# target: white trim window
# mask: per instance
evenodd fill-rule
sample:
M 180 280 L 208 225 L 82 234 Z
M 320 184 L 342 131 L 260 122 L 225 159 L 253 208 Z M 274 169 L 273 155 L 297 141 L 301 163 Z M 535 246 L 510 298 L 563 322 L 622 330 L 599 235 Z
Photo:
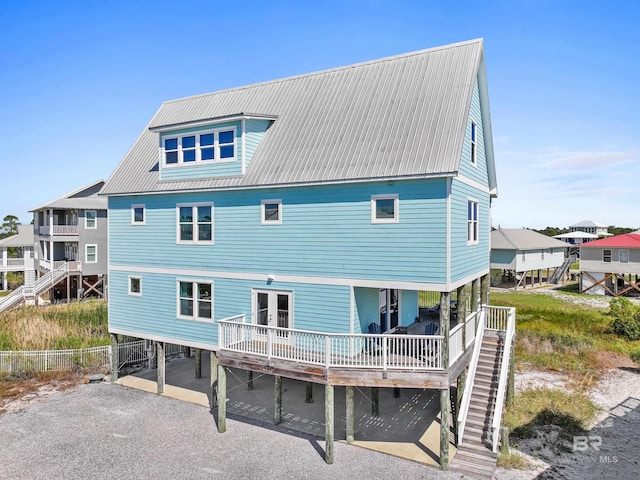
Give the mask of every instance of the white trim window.
M 131 296 L 142 296 L 142 278 L 139 276 L 128 276 L 128 294 Z
M 279 199 L 275 199 L 271 200 L 261 200 L 261 224 L 266 225 L 278 225 L 282 224 L 282 201 Z
M 213 244 L 213 203 L 198 203 L 196 204 L 178 204 L 176 209 L 177 221 L 177 243 L 190 244 Z
M 216 129 L 211 129 L 180 135 L 162 137 L 162 162 L 164 167 L 172 167 L 182 165 L 233 162 L 236 158 L 236 127 L 225 127 Z
M 177 317 L 183 319 L 206 321 L 213 321 L 213 284 L 209 282 L 200 282 L 188 280 L 177 280 Z
M 378 223 L 399 223 L 399 194 L 383 194 L 381 195 L 371 195 L 371 223 L 377 224 Z
M 85 245 L 85 262 L 88 263 L 97 263 L 98 261 L 98 248 L 97 244 L 89 244 Z
M 470 140 L 470 161 L 471 165 L 476 166 L 477 164 L 477 124 L 472 119 L 471 123 Z
M 131 225 L 145 225 L 146 221 L 146 213 L 144 204 L 135 204 L 131 206 Z
M 97 227 L 97 211 L 95 210 L 85 210 L 85 229 L 96 229 Z
M 625 264 L 629 263 L 629 250 L 627 249 L 620 249 L 619 252 L 619 263 L 625 263 Z
M 477 200 L 469 199 L 468 204 L 467 237 L 467 245 L 474 245 L 479 243 L 479 203 Z
M 521 256 L 521 260 L 522 262 L 526 262 L 526 252 L 524 251 L 522 251 Z
M 605 263 L 611 263 L 612 261 L 612 250 L 610 249 L 603 249 L 602 252 L 602 262 Z

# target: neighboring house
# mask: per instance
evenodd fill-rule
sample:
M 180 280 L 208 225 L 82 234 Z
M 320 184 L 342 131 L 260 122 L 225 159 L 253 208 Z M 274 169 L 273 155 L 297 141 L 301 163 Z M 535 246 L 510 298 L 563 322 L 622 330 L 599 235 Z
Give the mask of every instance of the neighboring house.
M 580 287 L 581 292 L 599 295 L 608 295 L 612 296 L 629 295 L 640 296 L 640 284 L 638 280 L 640 273 L 640 230 L 632 233 L 619 235 L 590 242 L 581 246 L 580 253 L 581 278 Z
M 8 290 L 8 279 L 7 274 L 10 272 L 20 272 L 24 274 L 24 285 L 32 285 L 35 279 L 33 258 L 34 242 L 33 227 L 30 225 L 20 225 L 17 225 L 17 233 L 11 236 L 0 240 L 0 290 Z M 9 254 L 10 249 L 15 251 L 17 255 L 11 257 Z
M 608 226 L 603 224 L 593 222 L 589 220 L 585 220 L 570 226 L 569 227 L 569 232 L 582 232 L 595 235 L 599 237 L 605 237 L 613 235 L 608 232 Z
M 38 278 L 57 269 L 67 269 L 67 274 L 51 290 L 51 300 L 93 297 L 103 298 L 105 295 L 108 260 L 108 242 L 107 199 L 97 194 L 106 182 L 99 180 L 44 204 L 32 210 L 34 216 L 35 266 Z
M 470 362 L 480 302 L 489 303 L 490 204 L 497 191 L 483 48 L 482 41 L 471 41 L 364 63 L 166 102 L 162 105 L 106 183 L 101 193 L 109 197 L 109 332 L 154 340 L 158 349 L 158 392 L 164 389 L 164 341 L 210 351 L 218 366 L 218 414 L 224 420 L 224 367 L 230 366 L 327 385 L 441 389 L 442 425 L 441 463 L 448 463 L 449 389 Z M 414 322 L 419 313 L 418 293 L 424 291 L 439 292 L 439 336 L 426 337 L 424 324 Z M 388 352 L 389 341 L 416 354 L 403 365 L 386 353 L 367 363 L 367 352 Z M 420 329 L 411 348 L 403 335 L 379 335 L 403 331 L 400 326 Z M 450 326 L 452 295 L 458 299 L 458 327 Z M 437 342 L 438 348 L 426 350 L 427 342 Z
M 515 288 L 544 283 L 557 283 L 569 267 L 570 261 L 565 254 L 567 246 L 565 243 L 535 231 L 526 229 L 499 229 L 491 231 L 491 286 L 506 286 Z
M 572 231 L 552 237 L 567 243 L 571 245 L 576 245 L 576 246 L 595 240 L 599 238 L 597 234 L 578 231 Z

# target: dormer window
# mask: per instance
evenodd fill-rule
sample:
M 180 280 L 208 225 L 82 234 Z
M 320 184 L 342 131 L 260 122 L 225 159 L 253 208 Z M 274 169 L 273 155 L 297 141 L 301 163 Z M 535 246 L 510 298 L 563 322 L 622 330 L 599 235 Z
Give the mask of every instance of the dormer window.
M 203 164 L 217 162 L 233 162 L 235 159 L 235 141 L 236 133 L 235 128 L 227 128 L 222 129 L 208 130 L 192 134 L 172 137 L 166 136 L 163 139 L 163 158 L 165 166 L 170 166 L 194 164 Z

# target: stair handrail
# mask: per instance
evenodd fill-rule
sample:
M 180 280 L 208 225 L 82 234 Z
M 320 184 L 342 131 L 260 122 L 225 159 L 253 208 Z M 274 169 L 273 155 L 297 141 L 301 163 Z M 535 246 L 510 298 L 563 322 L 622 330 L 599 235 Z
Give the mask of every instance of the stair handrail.
M 568 256 L 564 261 L 561 267 L 557 268 L 554 272 L 550 280 L 550 283 L 557 284 L 562 276 L 568 271 L 570 266 L 573 261 L 572 256 Z
M 483 305 L 480 311 L 478 323 L 474 343 L 474 348 L 470 362 L 463 393 L 458 416 L 458 436 L 457 441 L 458 445 L 462 443 L 466 421 L 470 405 L 472 390 L 476 371 L 479 361 L 481 346 L 485 328 L 485 310 Z
M 509 308 L 507 319 L 507 323 L 504 341 L 504 347 L 499 376 L 493 421 L 491 433 L 492 437 L 492 451 L 497 454 L 500 438 L 500 429 L 502 421 L 502 417 L 509 372 L 509 366 L 513 340 L 515 333 L 515 308 Z
M 25 286 L 20 286 L 8 295 L 0 299 L 0 312 L 11 307 L 17 303 L 16 299 L 18 299 L 18 297 L 21 302 L 24 298 L 25 292 Z
M 59 280 L 68 273 L 69 267 L 68 262 L 65 262 L 53 270 L 50 271 L 45 275 L 36 280 L 34 284 L 34 291 L 36 295 L 37 295 L 51 287 Z

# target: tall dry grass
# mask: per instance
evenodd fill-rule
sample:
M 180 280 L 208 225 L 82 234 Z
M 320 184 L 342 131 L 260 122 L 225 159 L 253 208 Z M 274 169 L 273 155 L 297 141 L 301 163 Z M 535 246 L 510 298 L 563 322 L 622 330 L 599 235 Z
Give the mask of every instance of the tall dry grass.
M 0 313 L 0 350 L 47 350 L 90 347 L 109 344 L 109 337 L 107 328 L 107 304 L 103 301 L 90 301 L 60 305 L 53 305 L 45 307 L 26 306 Z

